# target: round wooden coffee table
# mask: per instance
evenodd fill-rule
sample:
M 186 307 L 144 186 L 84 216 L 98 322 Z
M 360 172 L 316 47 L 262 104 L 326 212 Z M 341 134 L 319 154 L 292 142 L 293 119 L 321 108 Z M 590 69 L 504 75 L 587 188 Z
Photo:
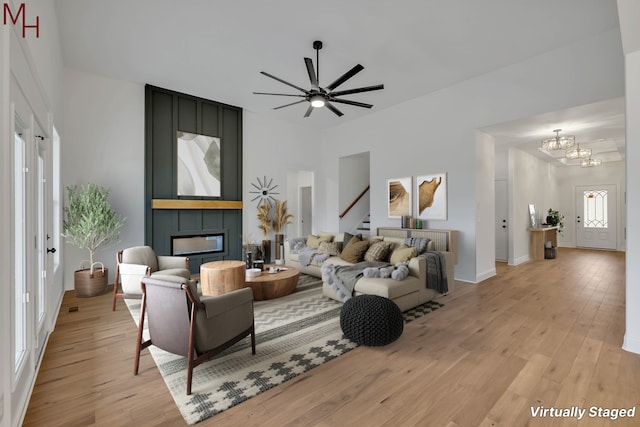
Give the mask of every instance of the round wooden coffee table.
M 300 272 L 296 268 L 274 265 L 266 265 L 264 271 L 258 276 L 250 277 L 246 277 L 246 286 L 250 286 L 253 290 L 254 300 L 258 301 L 279 298 L 290 294 L 296 289 Z M 283 270 L 275 273 L 269 273 L 269 267 L 279 268 Z

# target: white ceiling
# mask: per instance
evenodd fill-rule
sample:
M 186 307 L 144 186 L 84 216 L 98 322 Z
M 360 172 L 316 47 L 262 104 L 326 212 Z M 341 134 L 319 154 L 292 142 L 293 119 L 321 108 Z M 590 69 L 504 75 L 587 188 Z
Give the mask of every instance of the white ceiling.
M 555 136 L 554 129 L 562 129 L 560 135 L 573 135 L 581 148 L 588 148 L 592 150 L 592 158 L 600 159 L 604 162 L 620 161 L 624 159 L 625 153 L 625 120 L 624 97 L 605 101 L 549 113 L 488 127 L 480 130 L 494 137 L 497 151 L 515 147 L 532 155 L 558 166 L 579 166 L 580 162 L 576 160 L 570 161 L 566 159 L 563 151 L 544 152 L 540 149 L 542 140 Z
M 548 0 L 526 1 L 502 0 L 400 0 L 395 2 L 380 0 L 325 0 L 321 2 L 304 0 L 241 1 L 197 0 L 55 0 L 65 66 L 127 81 L 151 84 L 237 106 L 256 113 L 317 129 L 331 127 L 366 114 L 372 110 L 346 105 L 338 105 L 345 115 L 339 118 L 325 108 L 317 110 L 308 118 L 303 118 L 307 105 L 301 104 L 277 110 L 272 108 L 292 102 L 293 98 L 253 95 L 252 91 L 292 93 L 296 90 L 259 74 L 264 71 L 305 88 L 310 86 L 302 57 L 316 58 L 311 42 L 322 39 L 324 47 L 320 52 L 320 85 L 325 86 L 358 63 L 366 68 L 341 86 L 340 90 L 383 83 L 384 90 L 347 96 L 343 98 L 374 104 L 373 112 L 570 44 L 619 27 L 616 0 Z M 541 139 L 559 127 L 576 134 L 581 130 L 585 144 L 598 139 L 587 131 L 586 118 L 571 114 L 586 113 L 593 122 L 618 129 L 621 122 L 611 123 L 622 112 L 618 101 L 609 105 L 566 112 L 491 128 L 498 140 Z M 600 138 L 611 139 L 620 147 L 620 136 L 602 132 Z

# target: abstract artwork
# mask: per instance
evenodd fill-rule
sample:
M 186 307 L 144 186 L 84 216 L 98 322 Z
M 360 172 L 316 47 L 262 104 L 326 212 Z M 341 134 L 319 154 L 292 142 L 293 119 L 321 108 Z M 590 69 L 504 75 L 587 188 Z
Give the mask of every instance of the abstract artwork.
M 415 184 L 416 200 L 416 208 L 417 218 L 428 220 L 447 220 L 447 177 L 445 172 L 439 174 L 425 175 L 417 176 Z
M 388 217 L 389 218 L 400 218 L 403 216 L 411 216 L 412 198 L 412 178 L 410 177 L 390 179 L 387 182 Z
M 221 171 L 220 138 L 177 131 L 177 152 L 178 156 L 177 173 L 177 196 L 221 197 Z

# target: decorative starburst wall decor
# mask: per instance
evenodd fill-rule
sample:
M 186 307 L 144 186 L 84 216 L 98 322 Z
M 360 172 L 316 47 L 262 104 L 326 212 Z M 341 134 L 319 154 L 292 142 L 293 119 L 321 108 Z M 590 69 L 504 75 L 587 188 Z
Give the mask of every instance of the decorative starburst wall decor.
M 273 184 L 273 178 L 267 180 L 267 176 L 264 176 L 262 181 L 259 176 L 256 179 L 257 183 L 251 183 L 251 186 L 255 188 L 255 190 L 250 190 L 249 193 L 257 195 L 250 201 L 257 201 L 257 205 L 263 204 L 267 204 L 271 207 L 273 202 L 277 201 L 272 195 L 278 195 L 281 193 L 273 191 L 279 186 L 277 184 Z

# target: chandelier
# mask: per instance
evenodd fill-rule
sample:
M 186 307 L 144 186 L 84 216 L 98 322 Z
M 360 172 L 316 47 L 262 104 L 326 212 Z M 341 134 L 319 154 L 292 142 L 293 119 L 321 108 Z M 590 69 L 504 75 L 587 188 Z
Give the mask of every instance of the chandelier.
M 557 129 L 552 132 L 556 132 L 556 136 L 554 137 L 542 140 L 542 150 L 546 151 L 561 150 L 565 150 L 574 146 L 575 146 L 575 136 L 559 136 L 559 132 L 563 129 Z
M 603 160 L 599 159 L 593 159 L 590 157 L 587 159 L 585 159 L 581 161 L 580 166 L 583 168 L 593 167 L 597 166 L 601 166 Z
M 579 143 L 576 147 L 568 149 L 566 152 L 566 158 L 570 160 L 583 159 L 587 159 L 591 157 L 592 151 L 591 149 L 587 148 L 580 148 Z

